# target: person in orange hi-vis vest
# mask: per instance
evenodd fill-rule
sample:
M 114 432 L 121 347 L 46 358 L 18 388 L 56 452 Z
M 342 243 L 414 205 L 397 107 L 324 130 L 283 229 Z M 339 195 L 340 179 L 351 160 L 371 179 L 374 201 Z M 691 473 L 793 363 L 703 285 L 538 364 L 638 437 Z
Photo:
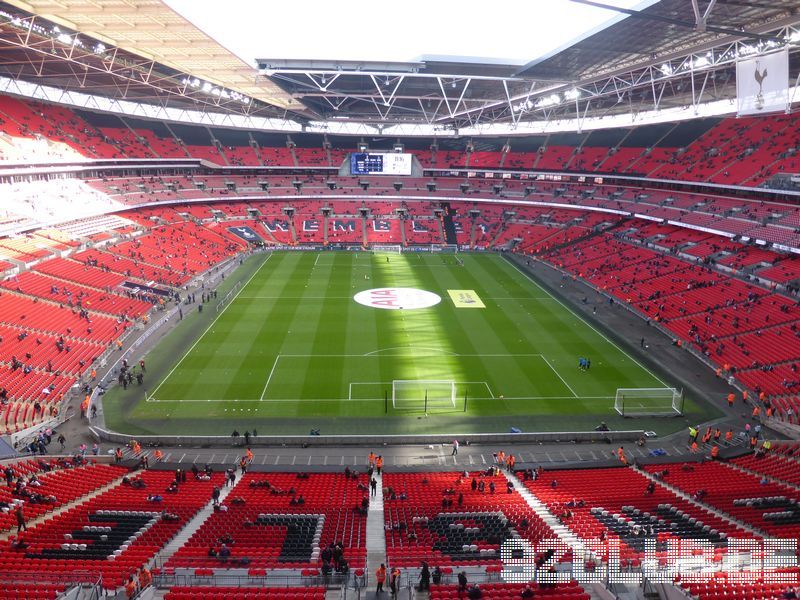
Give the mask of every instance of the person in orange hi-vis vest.
M 719 454 L 719 446 L 716 446 L 716 445 L 712 448 L 711 453 L 711 458 L 713 459 L 717 459 Z
M 126 598 L 130 599 L 134 597 L 137 591 L 136 586 L 136 582 L 131 574 L 128 579 L 124 587 Z
M 376 571 L 376 582 L 377 584 L 376 589 L 376 593 L 380 593 L 384 591 L 383 586 L 386 579 L 386 568 L 384 564 L 381 564 L 379 568 Z
M 139 574 L 139 586 L 140 590 L 142 590 L 149 586 L 152 582 L 152 577 L 151 573 L 145 565 L 141 570 Z

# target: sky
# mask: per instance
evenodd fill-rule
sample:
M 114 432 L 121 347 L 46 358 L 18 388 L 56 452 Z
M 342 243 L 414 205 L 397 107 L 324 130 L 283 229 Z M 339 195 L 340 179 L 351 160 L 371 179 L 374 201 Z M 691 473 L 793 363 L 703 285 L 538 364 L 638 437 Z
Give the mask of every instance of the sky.
M 407 61 L 426 55 L 436 55 L 509 59 L 512 64 L 525 64 L 565 45 L 576 38 L 618 16 L 617 12 L 588 6 L 565 0 L 463 0 L 456 2 L 449 0 L 346 0 L 338 2 L 325 0 L 164 0 L 164 2 L 252 66 L 258 58 Z M 642 0 L 600 0 L 606 4 L 628 8 L 643 4 Z

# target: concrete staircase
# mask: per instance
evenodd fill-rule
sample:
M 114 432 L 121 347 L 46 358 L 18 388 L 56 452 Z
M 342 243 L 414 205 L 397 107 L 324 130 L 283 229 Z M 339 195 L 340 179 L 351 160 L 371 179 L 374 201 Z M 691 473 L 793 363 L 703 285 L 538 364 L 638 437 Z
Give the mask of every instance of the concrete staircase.
M 384 524 L 384 510 L 382 477 L 375 472 L 374 476 L 378 483 L 376 497 L 371 495 L 367 518 L 366 544 L 367 552 L 366 571 L 368 581 L 374 581 L 374 573 L 381 564 L 386 564 L 388 569 L 386 550 L 386 542 Z
M 157 560 L 163 564 L 167 562 L 191 537 L 213 513 L 213 505 L 210 499 L 209 501 L 177 534 L 163 549 L 157 556 Z M 237 477 L 236 485 L 221 488 L 219 501 L 221 505 L 229 494 L 240 484 L 243 479 L 242 477 Z
M 502 471 L 505 477 L 511 482 L 515 489 L 542 521 L 550 527 L 559 539 L 570 547 L 576 547 L 579 543 L 579 538 L 553 515 L 542 501 L 525 487 L 523 483 L 514 475 L 506 471 Z

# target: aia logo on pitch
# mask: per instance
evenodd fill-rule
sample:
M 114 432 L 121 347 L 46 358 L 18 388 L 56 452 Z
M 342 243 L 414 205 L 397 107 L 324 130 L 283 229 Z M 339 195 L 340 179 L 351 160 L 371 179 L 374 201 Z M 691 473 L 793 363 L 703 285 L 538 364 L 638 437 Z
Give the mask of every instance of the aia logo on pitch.
M 354 296 L 354 300 L 361 305 L 373 308 L 395 310 L 410 310 L 428 308 L 440 303 L 441 297 L 434 293 L 414 288 L 377 288 L 359 292 Z

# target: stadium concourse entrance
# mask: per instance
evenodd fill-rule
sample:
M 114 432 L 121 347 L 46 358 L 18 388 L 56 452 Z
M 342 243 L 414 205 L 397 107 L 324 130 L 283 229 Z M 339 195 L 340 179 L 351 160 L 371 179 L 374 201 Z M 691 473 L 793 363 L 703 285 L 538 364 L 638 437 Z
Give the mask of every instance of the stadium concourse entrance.
M 491 432 L 502 434 L 515 430 L 535 432 L 592 431 L 602 420 L 617 430 L 653 430 L 662 435 L 682 429 L 686 421 L 671 419 L 644 420 L 623 418 L 613 410 L 618 382 L 606 386 L 603 411 L 587 410 L 585 386 L 605 372 L 597 358 L 593 372 L 573 374 L 572 352 L 562 359 L 546 349 L 539 352 L 468 352 L 454 345 L 446 352 L 411 344 L 361 352 L 306 354 L 280 351 L 262 367 L 254 397 L 256 402 L 234 401 L 226 405 L 212 401 L 220 395 L 179 402 L 157 385 L 146 392 L 147 402 L 142 402 L 142 390 L 132 389 L 128 397 L 121 397 L 112 390 L 104 399 L 102 428 L 136 434 L 220 435 L 220 430 L 257 428 L 260 435 L 280 433 L 303 435 L 316 428 L 322 435 L 359 433 L 391 435 Z M 218 289 L 222 298 L 234 287 L 239 291 L 210 320 L 189 312 L 170 335 L 153 337 L 161 343 L 148 354 L 148 373 L 153 381 L 164 381 L 175 367 L 174 356 L 186 357 L 202 336 L 214 334 L 213 320 L 237 310 L 240 302 L 266 304 L 287 297 L 290 304 L 298 304 L 294 296 L 247 287 L 260 270 L 268 290 L 275 286 L 284 272 L 295 278 L 308 268 L 309 278 L 301 285 L 287 278 L 286 285 L 330 286 L 334 272 L 349 273 L 329 302 L 331 319 L 354 310 L 353 288 L 380 285 L 385 278 L 438 291 L 444 298 L 434 311 L 398 312 L 393 315 L 406 320 L 404 326 L 428 332 L 439 324 L 424 315 L 445 313 L 454 320 L 452 330 L 479 323 L 488 316 L 502 320 L 515 312 L 515 303 L 527 310 L 518 318 L 525 319 L 533 302 L 543 303 L 538 314 L 560 304 L 564 289 L 547 279 L 560 283 L 559 275 L 536 265 L 534 276 L 544 287 L 523 277 L 524 261 L 512 264 L 492 253 L 460 254 L 459 262 L 440 254 L 371 254 L 290 252 L 251 258 Z M 612 308 L 586 319 L 592 343 L 612 340 L 607 353 L 621 352 L 621 360 L 645 364 L 652 373 L 663 373 L 664 363 L 686 367 L 685 353 L 678 353 L 650 330 L 630 335 L 636 341 L 646 333 L 651 352 L 637 352 L 636 345 L 618 333 L 644 325 L 625 311 Z M 356 413 L 330 412 L 327 417 L 306 417 L 297 410 L 315 402 L 289 404 L 279 392 L 301 373 L 314 372 L 317 380 L 305 379 L 304 387 L 318 385 L 336 360 L 350 355 L 353 363 L 339 363 L 334 368 L 341 387 L 330 397 Z M 695 398 L 720 397 L 721 387 L 697 369 L 685 375 L 695 383 L 687 387 Z M 484 310 L 460 310 L 448 298 L 447 293 L 475 286 Z M 702 405 L 703 410 L 690 409 L 689 418 L 696 423 L 720 416 Z M 415 378 L 394 374 L 394 364 L 415 364 Z M 534 379 L 516 381 L 507 368 L 514 363 L 519 373 L 530 373 L 537 365 Z M 541 319 L 530 324 L 536 343 L 541 339 Z M 616 327 L 606 329 L 602 321 L 606 318 L 618 320 Z M 498 291 L 488 288 L 491 277 L 500 278 Z M 364 311 L 368 318 L 394 311 Z M 215 381 L 205 379 L 201 389 L 208 390 Z M 363 377 L 370 363 L 376 376 Z M 316 300 L 317 288 L 302 294 Z M 448 365 L 461 365 L 458 374 Z M 558 335 L 564 327 L 557 323 Z M 530 389 L 538 389 L 534 399 Z

